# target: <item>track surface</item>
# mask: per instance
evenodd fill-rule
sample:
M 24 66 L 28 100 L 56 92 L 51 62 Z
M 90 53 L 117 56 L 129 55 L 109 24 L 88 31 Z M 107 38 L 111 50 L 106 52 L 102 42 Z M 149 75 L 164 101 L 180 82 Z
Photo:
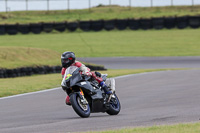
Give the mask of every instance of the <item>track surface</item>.
M 73 110 L 71 107 L 64 104 L 65 94 L 60 87 L 54 90 L 45 92 L 9 98 L 0 99 L 0 133 L 20 133 L 25 132 L 32 133 L 39 132 L 43 133 L 72 132 L 76 132 L 94 130 L 101 130 L 121 128 L 131 126 L 131 127 L 140 126 L 148 126 L 160 124 L 170 124 L 186 122 L 198 122 L 200 118 L 199 109 L 200 111 L 200 77 L 199 79 L 200 70 L 181 70 L 177 71 L 153 72 L 151 73 L 134 75 L 126 77 L 116 78 L 117 89 L 117 93 L 122 105 L 122 109 L 119 115 L 115 116 L 110 116 L 105 113 L 99 113 L 91 114 L 91 118 L 84 119 L 80 118 Z
M 118 57 L 94 58 L 78 58 L 78 60 L 93 63 L 103 65 L 107 68 L 110 69 L 133 69 L 133 68 L 137 69 L 141 69 L 160 68 L 200 68 L 200 57 L 198 56 L 194 57 Z

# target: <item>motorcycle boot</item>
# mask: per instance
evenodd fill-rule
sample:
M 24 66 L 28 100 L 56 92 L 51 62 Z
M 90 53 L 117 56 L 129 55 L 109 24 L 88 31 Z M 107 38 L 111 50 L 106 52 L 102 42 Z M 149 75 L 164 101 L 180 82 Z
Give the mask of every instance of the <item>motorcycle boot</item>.
M 70 98 L 71 97 L 67 96 L 65 101 L 66 105 L 71 105 Z
M 100 84 L 100 85 L 106 94 L 111 95 L 112 94 L 112 90 L 111 92 L 103 80 Z

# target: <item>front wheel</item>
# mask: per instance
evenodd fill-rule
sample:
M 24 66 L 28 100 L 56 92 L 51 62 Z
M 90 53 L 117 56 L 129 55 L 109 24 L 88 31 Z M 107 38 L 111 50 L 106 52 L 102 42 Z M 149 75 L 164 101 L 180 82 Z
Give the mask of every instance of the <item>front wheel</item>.
M 120 102 L 116 94 L 114 94 L 114 97 L 113 95 L 109 103 L 109 108 L 106 112 L 110 115 L 116 115 L 120 112 L 121 108 Z
M 74 110 L 80 117 L 85 118 L 89 117 L 90 115 L 90 108 L 89 104 L 84 104 L 81 100 L 80 96 L 76 93 L 72 93 L 74 94 L 70 95 L 70 101 Z

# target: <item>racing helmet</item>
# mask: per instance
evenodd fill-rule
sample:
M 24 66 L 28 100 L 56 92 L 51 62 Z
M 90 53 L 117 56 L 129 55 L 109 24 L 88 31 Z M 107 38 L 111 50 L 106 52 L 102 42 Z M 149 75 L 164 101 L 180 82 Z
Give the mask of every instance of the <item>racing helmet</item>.
M 62 67 L 66 68 L 72 65 L 75 61 L 75 54 L 72 52 L 65 52 L 61 55 L 61 59 Z

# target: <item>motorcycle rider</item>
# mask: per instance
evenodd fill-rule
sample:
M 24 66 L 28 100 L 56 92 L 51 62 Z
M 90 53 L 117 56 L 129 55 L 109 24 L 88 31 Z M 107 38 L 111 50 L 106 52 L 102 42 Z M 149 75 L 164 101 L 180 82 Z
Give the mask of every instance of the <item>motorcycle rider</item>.
M 62 69 L 61 74 L 62 74 L 62 78 L 64 78 L 65 70 L 70 66 L 75 66 L 80 68 L 81 74 L 82 74 L 93 77 L 99 84 L 101 86 L 105 93 L 109 95 L 112 94 L 112 91 L 109 90 L 107 86 L 103 80 L 100 76 L 100 73 L 96 72 L 91 72 L 90 69 L 80 62 L 78 61 L 76 61 L 75 53 L 67 51 L 68 52 L 64 52 L 61 56 Z M 70 100 L 70 98 L 68 94 L 65 101 L 67 105 L 71 105 Z M 62 87 L 65 92 L 66 90 L 64 86 L 63 85 Z

